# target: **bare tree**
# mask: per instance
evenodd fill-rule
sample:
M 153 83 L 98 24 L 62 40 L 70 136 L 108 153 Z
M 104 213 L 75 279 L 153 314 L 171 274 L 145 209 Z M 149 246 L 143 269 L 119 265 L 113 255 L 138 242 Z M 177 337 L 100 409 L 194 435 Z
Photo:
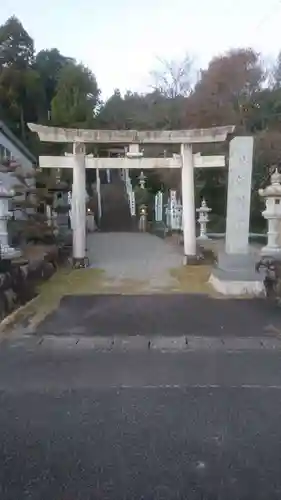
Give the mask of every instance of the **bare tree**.
M 151 86 L 154 90 L 169 98 L 175 98 L 181 96 L 185 97 L 189 95 L 192 89 L 195 74 L 194 69 L 194 59 L 187 53 L 182 60 L 169 60 L 158 58 L 157 59 L 161 66 L 159 70 L 155 70 L 150 73 L 151 78 L 153 82 Z

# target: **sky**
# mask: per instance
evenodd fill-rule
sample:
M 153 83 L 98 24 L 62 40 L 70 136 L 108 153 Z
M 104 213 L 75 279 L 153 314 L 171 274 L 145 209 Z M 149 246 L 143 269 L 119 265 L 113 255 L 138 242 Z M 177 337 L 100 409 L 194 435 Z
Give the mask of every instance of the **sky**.
M 104 98 L 110 97 L 116 87 L 121 90 L 146 91 L 152 82 L 149 72 L 160 67 L 159 58 L 169 60 L 174 59 L 181 60 L 187 52 L 194 58 L 196 66 L 205 68 L 211 58 L 231 48 L 252 47 L 263 54 L 267 63 L 275 58 L 281 47 L 281 0 L 112 0 L 1 0 L 0 5 L 0 25 L 13 15 L 17 16 L 35 41 L 36 52 L 46 48 L 58 48 L 63 55 L 73 57 L 88 66 L 95 74 Z

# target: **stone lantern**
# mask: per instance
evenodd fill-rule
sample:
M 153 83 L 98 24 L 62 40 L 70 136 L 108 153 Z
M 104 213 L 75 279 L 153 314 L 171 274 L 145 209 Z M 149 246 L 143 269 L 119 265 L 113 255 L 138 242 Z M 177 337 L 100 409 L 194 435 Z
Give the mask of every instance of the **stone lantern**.
M 281 175 L 276 167 L 274 172 L 271 176 L 271 184 L 264 189 L 259 189 L 259 195 L 266 200 L 265 201 L 266 209 L 262 213 L 263 217 L 268 221 L 267 245 L 262 248 L 261 253 L 262 255 L 271 256 L 275 256 L 279 255 L 281 258 L 281 248 L 279 242 L 279 232 L 281 217 Z
M 140 232 L 145 232 L 147 228 L 147 208 L 145 204 L 142 204 L 140 207 L 139 227 L 139 229 Z
M 141 189 L 145 189 L 145 183 L 147 178 L 144 174 L 142 170 L 141 173 L 138 179 L 139 180 L 139 184 Z
M 200 234 L 198 238 L 200 240 L 206 240 L 208 239 L 207 232 L 207 224 L 209 221 L 209 213 L 212 209 L 208 207 L 205 199 L 203 197 L 200 208 L 196 209 L 196 212 L 199 213 L 198 222 L 200 226 Z
M 7 225 L 8 219 L 12 218 L 12 214 L 9 210 L 9 201 L 14 195 L 14 191 L 11 189 L 7 189 L 4 185 L 0 179 L 0 253 L 0 259 L 10 259 L 17 258 L 21 256 L 21 251 L 9 246 L 8 231 Z

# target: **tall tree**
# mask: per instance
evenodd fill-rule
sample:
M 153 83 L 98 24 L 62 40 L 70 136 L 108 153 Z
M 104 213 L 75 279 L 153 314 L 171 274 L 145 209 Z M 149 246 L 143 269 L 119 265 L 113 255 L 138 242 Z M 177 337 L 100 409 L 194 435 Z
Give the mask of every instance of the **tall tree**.
M 104 128 L 135 129 L 143 130 L 181 128 L 181 122 L 183 115 L 183 108 L 182 103 L 185 98 L 180 96 L 174 99 L 166 97 L 158 91 L 154 91 L 146 94 L 141 94 L 129 92 L 122 96 L 119 90 L 116 90 L 112 96 L 101 106 L 97 119 L 97 125 Z
M 245 121 L 248 111 L 248 103 L 261 89 L 261 85 L 265 77 L 265 73 L 260 60 L 259 54 L 250 49 L 240 49 L 231 51 L 222 56 L 214 58 L 210 63 L 207 69 L 201 72 L 201 80 L 196 84 L 195 90 L 188 103 L 187 114 L 192 123 L 196 126 L 206 127 L 231 123 L 245 128 Z
M 32 65 L 34 60 L 34 44 L 32 39 L 28 34 L 18 19 L 12 17 L 6 21 L 6 23 L 0 27 L 0 108 L 1 116 L 18 136 L 25 142 L 27 141 L 26 121 L 37 121 L 42 115 L 45 104 L 45 96 L 39 74 L 34 70 Z
M 70 63 L 74 63 L 74 59 L 63 56 L 57 48 L 50 49 L 42 50 L 36 55 L 34 67 L 40 75 L 45 90 L 46 98 L 46 108 L 47 116 L 48 118 L 48 113 L 51 109 L 51 102 L 55 95 L 59 77 L 61 71 L 63 67 Z
M 281 131 L 281 87 L 275 87 L 273 88 L 265 88 L 253 96 L 249 102 L 247 108 L 247 116 L 245 117 L 247 125 L 247 130 L 252 133 L 261 132 L 259 131 L 266 130 Z
M 0 103 L 2 107 L 3 117 L 7 123 L 24 142 L 26 141 L 26 123 L 29 121 L 39 121 L 44 112 L 45 106 L 45 95 L 40 76 L 34 69 L 30 68 L 22 70 L 12 67 L 8 67 L 0 71 Z
M 6 21 L 0 28 L 0 67 L 11 67 L 19 69 L 26 68 L 32 64 L 34 57 L 34 44 L 33 40 L 29 35 L 19 20 L 13 16 Z
M 97 119 L 99 126 L 103 128 L 114 129 L 126 129 L 126 122 L 127 118 L 126 115 L 126 111 L 124 104 L 124 100 L 119 89 L 115 89 L 114 93 L 109 98 L 106 102 L 101 105 L 98 115 Z
M 92 126 L 97 105 L 98 105 L 100 93 L 95 76 L 90 70 L 81 64 L 69 63 L 60 71 L 58 81 L 56 93 L 52 101 L 51 108 L 52 106 L 51 116 L 54 124 L 64 126 Z

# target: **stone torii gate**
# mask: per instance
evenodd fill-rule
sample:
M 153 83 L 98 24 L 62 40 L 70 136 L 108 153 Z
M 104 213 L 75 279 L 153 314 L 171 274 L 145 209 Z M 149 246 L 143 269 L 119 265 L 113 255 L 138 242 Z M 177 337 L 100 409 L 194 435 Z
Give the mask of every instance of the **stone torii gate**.
M 74 228 L 73 235 L 73 260 L 84 264 L 85 260 L 86 237 L 85 230 L 86 222 L 85 199 L 85 168 L 104 169 L 138 169 L 142 170 L 160 168 L 180 168 L 182 175 L 182 195 L 184 247 L 185 263 L 192 263 L 196 258 L 196 232 L 194 186 L 194 168 L 209 167 L 225 167 L 225 160 L 224 156 L 209 156 L 193 155 L 192 150 L 192 144 L 224 142 L 229 134 L 234 132 L 234 126 L 215 127 L 208 129 L 169 131 L 102 130 L 75 129 L 59 128 L 33 124 L 28 124 L 30 130 L 37 133 L 41 141 L 48 142 L 73 143 L 73 154 L 60 157 L 54 156 L 40 156 L 39 163 L 41 168 L 73 168 L 73 193 L 72 191 Z M 86 155 L 85 143 L 106 144 L 119 144 L 130 147 L 124 158 L 96 158 Z M 172 157 L 156 158 L 145 158 L 140 150 L 141 144 L 181 144 L 180 154 Z

